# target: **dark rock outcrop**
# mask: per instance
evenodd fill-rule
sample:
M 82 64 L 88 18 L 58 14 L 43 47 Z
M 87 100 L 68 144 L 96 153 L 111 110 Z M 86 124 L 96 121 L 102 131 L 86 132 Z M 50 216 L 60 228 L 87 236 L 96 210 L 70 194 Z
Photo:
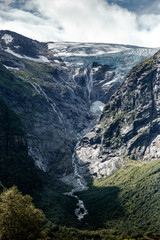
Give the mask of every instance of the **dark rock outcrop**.
M 19 117 L 13 110 L 8 107 L 1 97 L 0 100 L 0 167 L 1 165 L 0 172 L 0 180 L 2 184 L 6 187 L 11 187 L 16 184 L 20 190 L 24 193 L 28 193 L 32 194 L 36 191 L 41 189 L 42 185 L 42 181 L 40 171 L 39 169 L 35 167 L 34 161 L 28 154 L 28 148 L 24 129 Z

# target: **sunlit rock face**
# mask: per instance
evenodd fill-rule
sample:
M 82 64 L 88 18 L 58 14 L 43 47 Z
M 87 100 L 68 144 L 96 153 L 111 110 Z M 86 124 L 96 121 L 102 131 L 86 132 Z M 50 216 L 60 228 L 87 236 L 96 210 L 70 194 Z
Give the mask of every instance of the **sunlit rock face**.
M 89 170 L 89 174 L 100 177 L 109 175 L 119 168 L 124 166 L 130 159 L 134 160 L 149 161 L 160 157 L 160 153 L 159 149 L 160 145 L 160 72 L 160 51 L 151 58 L 138 65 L 132 69 L 121 86 L 111 98 L 109 102 L 105 107 L 97 125 L 85 136 L 83 137 L 79 146 L 76 151 L 77 156 L 77 160 L 80 166 L 87 164 L 86 165 Z M 83 169 L 85 176 L 86 172 L 85 169 Z
M 0 63 L 11 72 L 16 79 L 0 81 L 0 93 L 8 104 L 18 113 L 26 129 L 29 152 L 34 159 L 37 165 L 44 170 L 61 177 L 67 175 L 73 171 L 72 160 L 72 154 L 77 140 L 82 134 L 83 130 L 92 127 L 95 123 L 101 111 L 107 103 L 131 68 L 138 63 L 154 54 L 156 49 L 141 48 L 123 45 L 103 44 L 73 43 L 41 43 L 9 31 L 0 31 Z

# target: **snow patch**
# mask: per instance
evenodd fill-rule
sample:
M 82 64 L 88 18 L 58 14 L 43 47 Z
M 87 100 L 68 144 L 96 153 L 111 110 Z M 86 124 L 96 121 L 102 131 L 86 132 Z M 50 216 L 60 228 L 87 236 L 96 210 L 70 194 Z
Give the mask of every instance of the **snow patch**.
M 40 54 L 39 58 L 34 58 L 23 55 L 18 54 L 13 51 L 8 47 L 5 51 L 19 58 L 23 58 L 28 60 L 42 63 L 50 63 L 50 61 L 45 56 L 41 56 Z
M 19 58 L 24 58 L 19 54 L 18 54 L 13 51 L 8 47 L 5 51 Z
M 47 57 L 40 55 L 42 56 L 39 56 L 38 60 L 34 58 L 31 59 L 34 61 L 43 62 L 45 62 L 50 63 L 50 62 Z M 35 60 L 33 60 L 33 59 L 34 59 Z
M 94 72 L 97 72 L 100 68 L 100 66 L 96 67 L 93 67 Z
M 90 111 L 94 112 L 96 114 L 100 114 L 102 112 L 105 105 L 103 102 L 99 101 L 94 101 L 96 102 L 93 102 L 91 106 Z
M 11 67 L 4 65 L 3 66 L 5 67 L 9 70 L 21 70 L 19 68 L 15 67 Z
M 14 46 L 14 48 L 18 49 L 19 48 L 21 47 L 19 46 Z
M 62 63 L 58 60 L 54 60 L 54 62 L 60 64 L 58 63 Z
M 123 78 L 120 76 L 116 76 L 118 77 L 114 77 L 113 80 L 110 81 L 104 84 L 103 84 L 102 88 L 104 89 L 105 87 L 110 85 L 114 83 L 114 82 L 118 82 Z
M 14 38 L 10 35 L 9 34 L 5 34 L 0 38 L 4 40 L 7 45 L 12 42 Z
M 88 43 L 89 44 L 84 43 L 80 43 L 64 42 L 59 42 L 57 43 L 48 43 L 48 49 L 52 51 L 53 51 L 56 56 L 67 57 L 79 56 L 83 57 L 88 56 L 99 56 L 108 53 L 117 53 L 126 50 L 127 48 L 123 46 L 112 46 L 104 44 L 100 44 L 99 43 L 98 48 L 96 44 Z

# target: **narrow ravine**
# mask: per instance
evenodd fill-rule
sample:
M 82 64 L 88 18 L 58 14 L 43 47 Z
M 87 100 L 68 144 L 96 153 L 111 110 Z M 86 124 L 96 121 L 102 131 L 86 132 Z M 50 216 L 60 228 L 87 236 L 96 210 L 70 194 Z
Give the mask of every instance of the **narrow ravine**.
M 87 190 L 88 188 L 86 183 L 84 179 L 78 172 L 78 167 L 76 161 L 76 149 L 78 146 L 80 142 L 80 140 L 83 136 L 84 135 L 84 131 L 83 130 L 83 134 L 80 134 L 77 140 L 77 143 L 74 149 L 74 151 L 72 155 L 72 164 L 74 171 L 74 180 L 76 183 L 76 187 L 71 190 L 70 192 L 64 194 L 75 198 L 76 198 L 78 202 L 77 202 L 75 211 L 75 215 L 76 215 L 78 220 L 79 220 L 83 219 L 86 214 L 88 214 L 88 213 L 87 209 L 86 209 L 83 201 L 79 199 L 79 197 L 74 193 L 81 191 Z M 50 104 L 53 110 L 53 111 L 57 113 L 59 118 L 59 121 L 62 122 L 62 119 L 61 119 L 63 116 L 61 112 L 56 110 L 57 107 L 53 101 L 47 95 L 41 87 L 37 84 L 30 82 L 30 83 L 34 89 L 37 93 L 44 96 L 49 104 Z M 88 86 L 88 90 L 89 98 L 90 100 L 90 89 Z M 90 85 L 89 82 L 90 82 L 88 78 L 87 80 L 88 85 Z M 87 131 L 89 131 L 88 128 Z M 86 134 L 86 131 L 85 132 Z
M 74 193 L 81 191 L 87 190 L 88 188 L 84 178 L 79 174 L 78 169 L 77 163 L 76 160 L 76 149 L 78 146 L 80 142 L 81 137 L 80 137 L 74 149 L 74 151 L 72 155 L 72 164 L 74 171 L 74 179 L 76 182 L 76 187 L 71 190 L 71 191 L 63 194 L 76 198 L 78 201 L 76 205 L 75 214 L 76 215 L 78 220 L 82 220 L 87 213 L 88 215 L 88 213 L 87 209 L 86 209 L 83 201 L 79 199 L 79 197 Z
M 75 195 L 75 192 L 87 190 L 88 188 L 86 183 L 82 176 L 78 173 L 78 169 L 75 156 L 76 156 L 76 149 L 78 146 L 80 142 L 82 135 L 79 135 L 79 138 L 77 139 L 77 143 L 74 149 L 74 151 L 72 155 L 72 164 L 74 171 L 74 179 L 76 182 L 76 187 L 71 191 L 67 193 L 64 194 L 70 196 L 71 196 L 77 199 L 78 201 L 76 205 L 75 214 L 76 215 L 78 220 L 79 220 L 83 219 L 86 214 L 88 213 L 82 200 L 79 199 L 77 195 Z M 48 97 L 44 90 L 40 87 L 40 85 L 30 82 L 30 83 L 34 89 L 37 93 L 44 96 L 49 104 L 51 105 L 53 111 L 57 113 L 58 117 L 60 122 L 62 122 L 63 115 L 62 114 L 58 108 L 58 112 L 56 109 L 57 108 L 56 104 L 52 101 L 52 99 Z M 90 97 L 90 93 L 88 90 L 89 94 L 89 98 Z M 88 81 L 89 83 L 89 80 Z
M 77 199 L 77 202 L 75 210 L 75 216 L 76 214 L 78 220 L 82 220 L 88 213 L 83 201 L 76 195 L 76 191 L 77 192 L 83 191 L 88 189 L 87 184 L 83 176 L 79 173 L 78 168 L 78 163 L 76 159 L 76 150 L 80 143 L 80 141 L 83 137 L 85 135 L 89 132 L 91 128 L 94 124 L 95 123 L 95 119 L 93 119 L 93 120 L 89 125 L 88 127 L 84 129 L 81 133 L 78 134 L 77 141 L 76 146 L 75 144 L 74 150 L 72 156 L 73 176 L 72 177 L 73 189 L 69 192 L 63 194 L 73 197 Z M 63 123 L 63 115 L 59 109 L 53 101 L 46 93 L 42 88 L 41 86 L 36 83 L 29 82 L 37 93 L 44 96 L 47 101 L 50 105 L 52 109 L 57 115 L 60 123 Z M 92 65 L 89 65 L 85 70 L 86 81 L 86 85 L 88 93 L 88 101 L 90 108 L 91 106 L 91 93 L 93 88 L 92 69 Z M 74 82 L 76 83 L 75 78 L 75 76 L 79 73 L 79 69 L 78 69 L 73 77 Z
M 62 179 L 64 182 L 74 187 L 73 188 L 70 192 L 68 192 L 63 194 L 76 198 L 77 202 L 75 210 L 75 216 L 76 214 L 78 220 L 82 220 L 88 213 L 83 201 L 75 194 L 78 192 L 83 191 L 88 189 L 87 184 L 84 178 L 79 172 L 78 170 L 79 166 L 78 162 L 76 158 L 76 150 L 80 143 L 80 141 L 90 130 L 95 123 L 96 119 L 97 119 L 97 115 L 95 115 L 89 124 L 89 126 L 81 131 L 77 136 L 77 142 L 74 148 L 74 150 L 72 156 L 72 160 L 73 172 L 70 176 L 66 176 L 66 180 Z M 38 84 L 37 83 L 29 82 L 36 92 L 44 97 L 50 106 L 52 110 L 57 116 L 60 123 L 64 125 L 64 121 L 65 123 L 64 117 L 61 111 L 57 105 L 55 103 L 47 94 L 43 88 Z M 96 113 L 96 111 L 93 111 L 94 109 L 92 105 L 91 97 L 91 93 L 93 89 L 93 82 L 92 73 L 93 75 L 92 68 L 92 64 L 91 64 L 86 68 L 84 70 L 84 74 L 86 81 L 86 87 L 88 95 L 86 100 L 90 110 L 91 110 L 92 114 Z M 79 68 L 75 70 L 75 74 L 73 76 L 73 80 L 76 85 L 77 85 L 75 78 L 79 73 L 80 69 Z M 61 77 L 64 83 L 66 81 Z M 67 177 L 69 179 L 66 181 Z M 65 131 L 66 133 L 66 128 Z
M 81 140 L 91 129 L 95 123 L 98 116 L 94 113 L 97 111 L 92 111 L 91 108 L 92 104 L 91 99 L 91 93 L 93 89 L 92 66 L 92 64 L 90 64 L 84 71 L 86 78 L 86 86 L 88 93 L 88 101 L 90 109 L 91 110 L 93 115 L 95 114 L 95 116 L 92 120 L 87 128 L 83 129 L 83 131 L 82 132 L 78 134 L 77 143 L 74 148 L 74 151 L 72 155 L 72 165 L 74 170 L 72 180 L 70 180 L 70 184 L 68 185 L 73 185 L 73 189 L 69 192 L 68 192 L 64 194 L 75 198 L 78 200 L 78 201 L 76 205 L 75 214 L 76 215 L 78 220 L 82 220 L 88 213 L 83 201 L 76 195 L 76 191 L 77 192 L 83 191 L 88 189 L 87 184 L 83 176 L 79 173 L 78 168 L 78 162 L 76 158 L 76 150 L 79 145 Z M 75 82 L 75 77 L 77 73 L 80 73 L 77 70 L 73 78 Z
M 83 201 L 76 195 L 76 191 L 77 192 L 83 191 L 88 189 L 87 184 L 83 176 L 82 177 L 78 171 L 78 166 L 76 158 L 76 150 L 80 143 L 80 141 L 83 137 L 86 133 L 87 134 L 95 122 L 95 120 L 92 121 L 94 122 L 90 124 L 90 126 L 83 130 L 79 135 L 78 140 L 77 138 L 77 143 L 74 148 L 74 151 L 72 155 L 72 164 L 74 171 L 73 181 L 77 182 L 76 183 L 75 185 L 77 185 L 69 192 L 64 194 L 70 196 L 71 196 L 77 199 L 78 201 L 76 205 L 75 214 L 76 215 L 78 220 L 82 220 L 88 213 Z M 92 64 L 90 64 L 85 70 L 86 81 L 86 85 L 88 92 L 88 98 L 89 106 L 91 106 L 91 92 L 93 88 L 92 69 Z M 78 70 L 73 77 L 73 78 L 75 82 L 75 77 L 78 72 L 79 74 Z

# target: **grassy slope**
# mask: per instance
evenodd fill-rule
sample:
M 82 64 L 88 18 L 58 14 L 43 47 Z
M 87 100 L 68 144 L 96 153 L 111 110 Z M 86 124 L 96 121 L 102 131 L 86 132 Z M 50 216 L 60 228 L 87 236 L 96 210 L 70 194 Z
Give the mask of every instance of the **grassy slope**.
M 103 228 L 108 230 L 111 235 L 120 235 L 124 236 L 141 234 L 143 235 L 146 233 L 159 233 L 160 221 L 160 160 L 155 160 L 149 163 L 134 162 L 130 163 L 124 168 L 118 171 L 111 176 L 104 179 L 94 180 L 90 186 L 89 190 L 80 194 L 84 201 L 89 213 L 87 217 L 86 215 L 85 221 L 90 228 Z

